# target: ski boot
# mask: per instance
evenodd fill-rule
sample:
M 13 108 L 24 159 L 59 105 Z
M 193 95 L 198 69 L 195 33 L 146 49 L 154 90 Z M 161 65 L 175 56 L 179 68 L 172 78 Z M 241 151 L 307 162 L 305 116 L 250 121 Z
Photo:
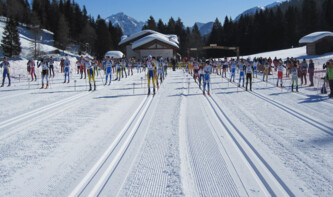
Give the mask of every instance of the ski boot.
M 69 79 L 67 83 L 70 83 L 70 81 Z
M 66 83 L 66 81 L 65 79 L 63 83 Z
M 104 85 L 105 87 L 107 84 L 107 80 Z
M 94 91 L 96 91 L 96 82 L 94 82 Z
M 43 89 L 44 88 L 44 84 L 41 85 L 43 86 L 39 89 Z
M 148 88 L 148 95 L 150 95 L 150 88 Z
M 12 85 L 10 84 L 9 83 L 7 87 L 10 87 Z
M 210 96 L 210 91 L 209 92 L 208 90 L 207 95 Z
M 110 86 L 111 82 L 111 79 L 108 85 Z
M 291 91 L 294 92 L 294 85 L 291 86 Z
M 203 91 L 203 95 L 205 96 L 205 91 Z
M 48 89 L 49 86 L 49 82 L 47 82 L 45 89 Z
M 298 86 L 296 86 L 296 92 L 298 92 Z
M 92 87 L 90 82 L 89 86 L 89 90 L 87 91 L 92 91 Z
M 155 95 L 155 88 L 153 88 L 153 95 Z

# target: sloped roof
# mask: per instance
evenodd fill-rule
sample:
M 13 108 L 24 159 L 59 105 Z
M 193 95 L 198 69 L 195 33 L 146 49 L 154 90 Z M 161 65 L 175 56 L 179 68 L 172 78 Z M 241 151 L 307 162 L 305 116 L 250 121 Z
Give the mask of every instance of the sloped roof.
M 121 45 L 125 43 L 129 42 L 136 39 L 137 38 L 142 36 L 146 34 L 153 34 L 158 33 L 158 32 L 151 30 L 144 30 L 133 34 L 128 37 L 127 37 L 119 42 L 119 45 Z
M 146 44 L 155 40 L 157 40 L 166 44 L 172 46 L 176 48 L 179 48 L 178 44 L 177 46 L 178 40 L 174 40 L 174 37 L 172 37 L 172 38 L 166 35 L 158 33 L 155 34 L 152 34 L 144 37 L 136 41 L 132 44 L 132 48 L 133 50 L 142 46 Z
M 114 57 L 112 58 L 123 58 L 124 56 L 124 54 L 120 51 L 109 51 L 107 52 L 106 52 L 105 56 L 109 56 L 110 58 Z
M 300 39 L 299 42 L 301 44 L 312 43 L 316 42 L 321 39 L 325 37 L 332 36 L 333 36 L 333 32 L 326 31 L 323 31 L 319 32 L 315 32 L 305 36 Z

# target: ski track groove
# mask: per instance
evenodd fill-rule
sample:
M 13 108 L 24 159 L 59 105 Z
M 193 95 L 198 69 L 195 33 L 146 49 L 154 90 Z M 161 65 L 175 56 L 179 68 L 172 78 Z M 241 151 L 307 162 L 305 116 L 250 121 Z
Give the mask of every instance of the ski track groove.
M 206 97 L 211 107 L 222 124 L 225 127 L 229 134 L 237 145 L 240 150 L 246 158 L 249 163 L 253 169 L 256 173 L 261 182 L 263 183 L 270 194 L 270 195 L 275 196 L 277 195 L 273 190 L 271 186 L 266 180 L 263 174 L 263 170 L 259 168 L 254 164 L 252 160 L 246 151 L 244 151 L 248 148 L 242 146 L 235 137 L 234 135 L 228 127 L 222 120 L 217 111 L 220 111 L 229 124 L 234 128 L 238 135 L 240 135 L 242 140 L 246 143 L 249 148 L 255 155 L 259 160 L 271 174 L 277 182 L 285 191 L 289 196 L 295 196 L 291 190 L 288 187 L 275 172 L 270 166 L 251 144 L 226 115 L 225 113 L 220 107 L 215 100 L 212 95 L 210 98 Z M 213 103 L 215 103 L 216 107 L 217 108 L 213 107 Z M 209 100 L 211 99 L 212 101 Z
M 327 172 L 320 170 L 322 164 L 316 162 L 315 164 L 309 165 L 309 163 L 314 163 L 310 160 L 314 160 L 310 158 L 309 157 L 309 156 L 302 152 L 296 149 L 297 153 L 292 153 L 296 151 L 294 145 L 290 144 L 291 142 L 286 141 L 284 138 L 279 135 L 274 133 L 273 131 L 272 133 L 266 132 L 270 130 L 268 129 L 270 128 L 262 128 L 262 125 L 259 125 L 258 123 L 252 122 L 252 117 L 250 117 L 247 111 L 242 111 L 244 112 L 240 114 L 245 114 L 246 118 L 242 118 L 246 120 L 246 124 L 250 124 L 255 126 L 256 127 L 251 130 L 260 130 L 268 137 L 263 137 L 269 139 L 274 140 L 274 143 L 278 144 L 279 147 L 274 147 L 276 148 L 272 150 L 279 148 L 284 154 L 285 157 L 287 154 L 289 159 L 281 158 L 283 160 L 287 163 L 290 163 L 291 158 L 295 158 L 301 163 L 298 165 L 303 165 L 310 170 L 316 173 L 316 175 L 320 177 L 320 178 L 316 177 L 322 182 L 323 185 L 327 185 L 327 182 L 331 182 L 330 178 L 326 177 Z M 304 174 L 301 172 L 298 172 L 299 177 L 300 176 Z M 268 146 L 272 145 L 266 143 L 267 147 Z M 310 177 L 305 177 L 310 179 L 312 178 Z M 260 120 L 257 120 L 257 122 L 260 122 Z M 222 102 L 219 98 L 218 100 Z M 261 134 L 259 133 L 259 135 L 263 135 Z M 291 162 L 295 162 L 294 160 Z M 300 170 L 302 170 L 301 167 Z
M 252 91 L 253 92 L 249 91 L 247 93 L 251 94 L 256 97 L 261 99 L 261 100 L 265 101 L 270 104 L 290 115 L 291 115 L 304 122 L 324 132 L 329 135 L 333 136 L 333 128 L 321 123 L 318 121 L 305 115 L 305 114 L 298 111 L 286 105 L 280 103 L 268 97 L 263 95 L 260 93 Z M 237 86 L 237 83 L 233 82 L 230 82 L 234 85 Z M 228 79 L 229 81 L 229 78 L 225 78 Z
M 154 114 L 161 114 L 157 116 L 152 116 L 147 128 L 149 131 L 147 133 L 139 155 L 134 167 L 129 175 L 119 196 L 184 196 L 180 185 L 181 183 L 179 173 L 179 156 L 177 152 L 179 150 L 178 145 L 177 130 L 175 130 L 173 125 L 177 125 L 179 119 L 169 118 L 171 113 L 164 113 L 164 109 L 158 107 L 160 102 L 167 103 L 171 99 L 177 99 L 176 105 L 169 106 L 176 109 L 174 113 L 179 113 L 179 108 L 177 107 L 180 103 L 181 99 L 167 94 L 171 91 L 164 88 L 168 83 L 171 76 L 168 76 L 162 84 L 161 84 L 160 89 L 157 93 L 156 109 L 154 109 Z M 162 128 L 166 128 L 165 132 L 161 132 Z M 163 95 L 164 100 L 160 99 L 161 95 Z M 167 120 L 166 124 L 163 120 Z
M 259 93 L 255 92 L 248 92 L 251 94 L 269 103 L 274 106 L 291 115 L 308 124 L 332 136 L 333 136 L 333 128 L 332 128 L 321 123 L 317 121 L 312 118 L 310 118 L 307 116 L 294 109 L 293 109 L 275 101 Z
M 221 124 L 226 130 L 244 156 L 249 163 L 251 167 L 255 172 L 260 180 L 264 185 L 269 193 L 273 196 L 277 196 L 276 191 L 281 189 L 279 187 L 282 187 L 284 191 L 287 195 L 292 196 L 296 196 L 270 166 L 253 146 L 240 131 L 227 116 L 225 113 L 213 97 L 216 96 L 212 94 L 211 96 L 207 96 L 205 97 L 209 105 L 214 112 L 216 116 L 219 120 Z M 277 186 L 278 188 L 272 189 L 271 185 L 267 182 L 265 177 L 270 176 L 276 181 L 273 186 Z M 261 173 L 268 173 L 258 167 L 258 164 L 253 163 L 252 159 L 258 159 L 262 166 L 266 168 L 269 173 L 265 175 Z M 234 135 L 229 127 L 223 121 L 218 113 L 218 110 L 221 114 L 235 131 L 236 133 Z M 244 141 L 247 147 L 245 147 L 236 139 L 235 135 L 239 135 L 241 140 Z M 252 152 L 255 156 L 255 158 L 249 156 L 249 153 L 246 153 L 246 150 Z M 216 107 L 213 106 L 213 102 L 214 103 Z
M 188 132 L 187 136 L 189 144 L 188 146 L 190 158 L 190 164 L 194 167 L 191 167 L 193 173 L 199 196 L 241 196 L 238 192 L 236 184 L 231 176 L 226 163 L 218 147 L 217 142 L 212 132 L 204 132 L 207 131 L 211 131 L 213 127 L 207 126 L 204 128 L 198 128 L 195 122 L 187 121 L 187 127 Z M 186 107 L 189 109 L 196 109 L 201 111 L 197 113 L 204 112 L 204 107 L 201 99 L 201 102 L 199 101 L 197 106 L 189 105 L 192 107 Z M 190 114 L 188 110 L 189 119 L 198 112 L 193 110 Z M 204 120 L 208 125 L 213 124 L 205 117 L 209 114 L 203 115 L 205 120 Z M 189 96 L 189 99 L 185 93 L 185 99 L 191 101 L 186 101 L 186 103 L 194 103 Z M 204 114 L 209 112 L 206 111 Z M 218 150 L 216 153 L 216 149 Z
M 82 180 L 72 192 L 69 196 L 80 196 L 85 190 L 89 184 L 95 177 L 117 147 L 120 145 L 121 141 L 126 141 L 122 145 L 120 150 L 116 153 L 116 158 L 112 160 L 111 165 L 105 170 L 107 171 L 102 172 L 102 179 L 99 179 L 97 184 L 95 186 L 91 192 L 90 190 L 89 196 L 95 196 L 100 194 L 103 190 L 106 184 L 112 175 L 113 171 L 115 170 L 121 159 L 125 153 L 133 139 L 137 130 L 140 126 L 152 101 L 152 97 L 146 97 L 133 115 L 130 119 L 125 125 L 123 129 L 109 147 L 99 159 Z M 130 134 L 127 138 L 123 140 L 124 135 L 129 132 L 129 130 L 133 124 L 135 124 L 133 129 L 131 130 Z M 140 117 L 137 119 L 138 115 Z

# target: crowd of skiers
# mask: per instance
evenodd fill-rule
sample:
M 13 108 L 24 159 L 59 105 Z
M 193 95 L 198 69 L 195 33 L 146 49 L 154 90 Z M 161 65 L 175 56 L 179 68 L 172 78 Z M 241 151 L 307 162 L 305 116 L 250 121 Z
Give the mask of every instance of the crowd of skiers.
M 193 75 L 195 82 L 198 78 L 199 88 L 201 88 L 201 81 L 203 81 L 203 94 L 205 94 L 207 84 L 207 93 L 210 94 L 209 90 L 210 80 L 210 74 L 215 73 L 222 76 L 222 78 L 227 78 L 227 73 L 229 70 L 230 76 L 228 80 L 231 82 L 235 82 L 236 72 L 239 73 L 238 87 L 245 87 L 245 91 L 252 90 L 252 78 L 258 78 L 258 72 L 262 73 L 262 81 L 268 81 L 268 76 L 271 75 L 273 70 L 277 72 L 277 76 L 276 87 L 283 87 L 283 76 L 291 79 L 291 91 L 299 92 L 299 78 L 302 85 L 307 85 L 307 79 L 308 77 L 310 82 L 309 87 L 314 86 L 314 76 L 315 66 L 312 59 L 308 61 L 304 59 L 300 61 L 300 60 L 293 58 L 288 58 L 284 61 L 281 59 L 274 58 L 273 60 L 270 58 L 254 58 L 252 61 L 250 58 L 237 60 L 233 59 L 210 59 L 204 60 L 191 58 L 189 61 L 185 60 L 186 70 Z M 331 92 L 329 96 L 332 99 L 333 77 L 333 60 L 329 60 L 324 66 L 326 70 L 326 80 L 329 81 Z
M 262 73 L 262 80 L 267 82 L 269 76 L 274 69 L 277 73 L 276 87 L 283 87 L 283 76 L 291 79 L 291 90 L 298 92 L 299 78 L 302 85 L 307 85 L 307 77 L 310 82 L 309 87 L 314 86 L 314 73 L 315 67 L 313 61 L 300 60 L 292 58 L 287 58 L 284 62 L 282 59 L 260 58 L 234 60 L 236 59 L 210 59 L 204 60 L 191 58 L 185 62 L 186 70 L 193 75 L 195 81 L 198 81 L 199 87 L 203 86 L 203 94 L 210 94 L 210 74 L 215 73 L 223 78 L 227 78 L 227 72 L 230 73 L 228 80 L 235 83 L 236 72 L 239 73 L 238 87 L 245 87 L 246 91 L 248 90 L 252 91 L 252 79 L 258 77 L 258 72 Z M 81 74 L 81 79 L 86 79 L 88 74 L 89 86 L 89 91 L 91 91 L 93 86 L 96 91 L 96 82 L 95 75 L 99 75 L 99 70 L 104 70 L 105 77 L 105 81 L 104 85 L 111 85 L 112 74 L 116 74 L 115 80 L 118 80 L 129 75 L 133 75 L 133 69 L 136 69 L 138 73 L 147 70 L 148 90 L 148 94 L 150 94 L 151 86 L 152 83 L 153 93 L 159 88 L 159 81 L 162 82 L 167 74 L 168 60 L 161 58 L 156 58 L 149 55 L 145 60 L 136 60 L 133 58 L 115 58 L 106 56 L 103 60 L 99 61 L 94 58 L 85 57 L 81 56 L 76 62 L 77 70 L 77 74 Z M 54 60 L 52 56 L 49 58 L 43 58 L 38 61 L 37 66 L 42 68 L 41 76 L 42 78 L 42 88 L 49 88 L 49 77 L 54 77 Z M 70 69 L 71 63 L 67 55 L 66 57 L 61 59 L 60 63 L 61 71 L 64 75 L 64 83 L 70 83 Z M 329 60 L 323 67 L 326 71 L 326 79 L 330 86 L 331 92 L 329 96 L 332 99 L 333 79 L 333 60 Z M 11 85 L 10 72 L 9 73 L 10 64 L 5 56 L 0 66 L 3 70 L 3 78 L 1 87 L 3 87 L 7 77 L 9 87 Z M 36 67 L 34 59 L 30 59 L 27 64 L 27 71 L 31 77 L 31 81 L 37 80 L 36 73 Z

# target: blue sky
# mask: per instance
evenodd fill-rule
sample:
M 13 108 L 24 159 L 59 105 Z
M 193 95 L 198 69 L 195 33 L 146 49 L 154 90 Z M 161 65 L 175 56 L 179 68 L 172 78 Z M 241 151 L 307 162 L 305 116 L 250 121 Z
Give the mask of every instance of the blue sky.
M 192 26 L 196 22 L 201 22 L 205 23 L 210 21 L 214 21 L 217 16 L 222 23 L 226 15 L 232 17 L 233 19 L 239 14 L 247 9 L 257 6 L 264 6 L 277 1 L 275 0 L 75 0 L 81 7 L 85 5 L 89 14 L 90 14 L 96 18 L 99 13 L 102 18 L 104 18 L 123 11 L 125 14 L 134 18 L 139 21 L 146 22 L 151 14 L 157 22 L 160 17 L 166 24 L 172 15 L 173 19 L 181 18 L 185 26 Z

